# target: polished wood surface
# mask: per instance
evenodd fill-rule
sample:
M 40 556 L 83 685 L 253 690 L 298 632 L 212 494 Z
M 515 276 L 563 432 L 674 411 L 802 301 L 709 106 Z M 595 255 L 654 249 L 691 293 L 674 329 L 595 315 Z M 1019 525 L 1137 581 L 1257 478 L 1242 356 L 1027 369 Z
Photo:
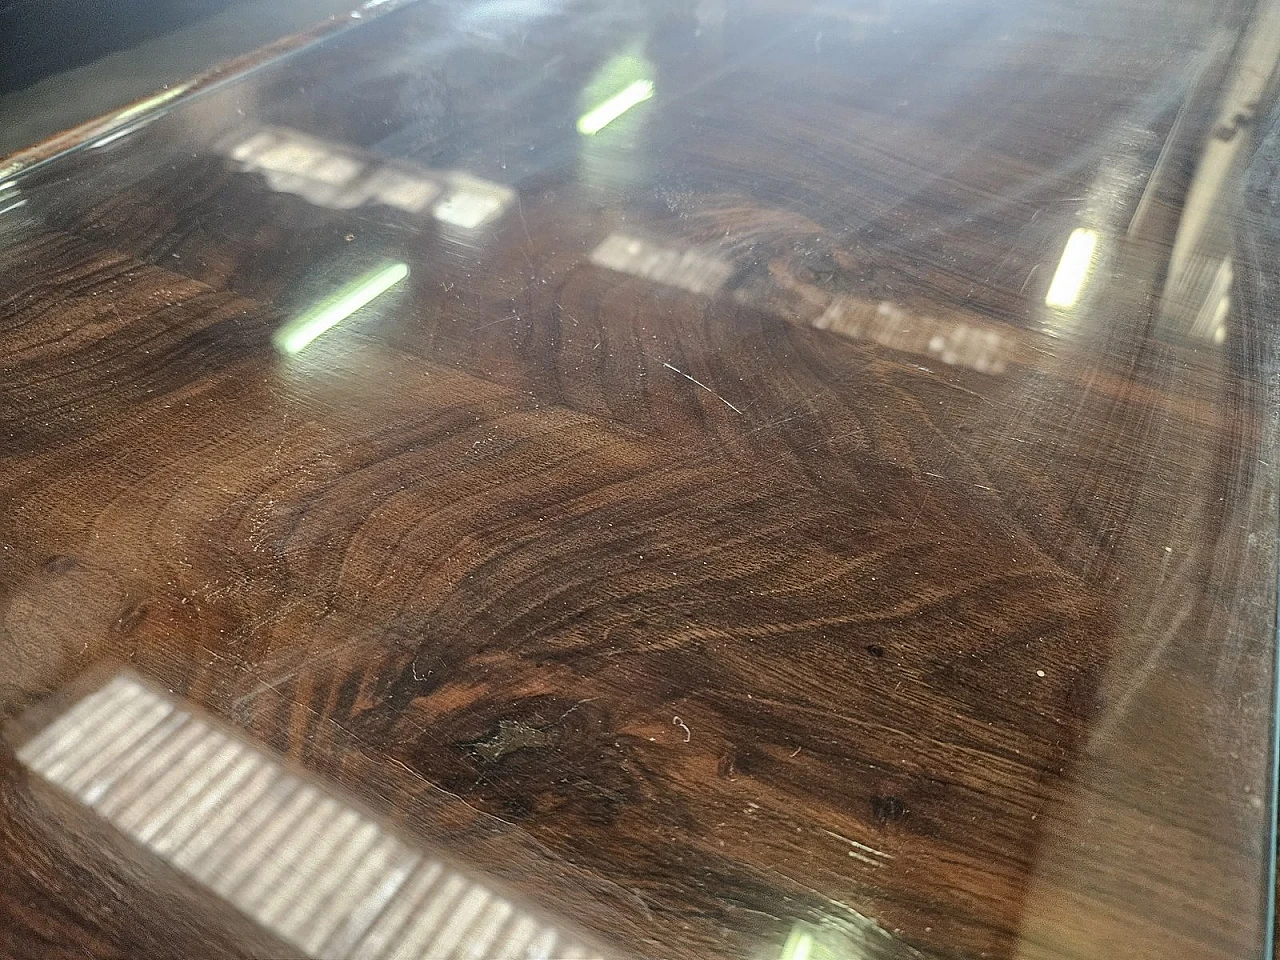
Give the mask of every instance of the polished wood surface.
M 848 957 L 1262 957 L 1268 925 L 1277 531 L 1274 310 L 1265 112 L 1224 132 L 1221 114 L 1247 36 L 1268 13 L 1179 2 L 408 5 L 31 168 L 0 194 L 0 706 L 21 740 L 25 711 L 122 664 L 354 796 L 381 818 L 588 931 L 621 957 L 775 958 L 798 923 Z M 5 760 L 0 939 L 12 956 L 125 956 L 280 951 L 194 887 L 169 896 L 165 870 L 21 770 Z M 1212 143 L 1243 145 L 1211 203 L 1238 242 L 1233 285 L 1187 307 L 1200 269 L 1178 259 Z M 294 353 L 279 337 L 393 263 L 408 267 L 403 279 Z M 646 80 L 653 95 L 593 133 L 578 119 L 611 94 Z M 1090 242 L 1071 285 L 1073 237 Z

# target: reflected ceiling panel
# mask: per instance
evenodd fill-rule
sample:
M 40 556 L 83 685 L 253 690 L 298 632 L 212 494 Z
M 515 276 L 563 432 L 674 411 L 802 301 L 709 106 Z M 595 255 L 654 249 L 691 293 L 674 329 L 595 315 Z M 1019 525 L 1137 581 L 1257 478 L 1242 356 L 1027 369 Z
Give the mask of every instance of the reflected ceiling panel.
M 309 957 L 360 960 L 445 960 L 449 958 L 587 958 L 601 955 L 575 937 L 496 892 L 488 884 L 420 850 L 324 787 L 289 771 L 281 762 L 128 674 L 121 674 L 73 705 L 18 750 L 22 763 L 94 810 L 134 840 L 240 909 L 243 913 Z
M 334 143 L 281 127 L 268 127 L 234 139 L 225 151 L 245 172 L 260 174 L 273 191 L 295 195 L 318 207 L 342 210 L 378 204 L 413 214 L 428 214 L 447 226 L 471 231 L 497 220 L 516 199 L 514 189 L 459 170 L 436 171 L 391 163 L 346 144 Z
M 639 238 L 622 234 L 611 234 L 593 251 L 590 258 L 595 265 L 683 289 L 693 293 L 708 295 L 716 293 L 731 275 L 733 267 L 718 258 L 692 249 L 673 250 Z
M 813 325 L 819 329 L 829 330 L 849 339 L 866 341 L 906 353 L 937 358 L 947 365 L 964 367 L 981 373 L 997 375 L 1005 372 L 1016 350 L 1012 333 L 974 317 L 963 319 L 925 315 L 885 301 L 873 302 L 841 296 L 833 300 Z

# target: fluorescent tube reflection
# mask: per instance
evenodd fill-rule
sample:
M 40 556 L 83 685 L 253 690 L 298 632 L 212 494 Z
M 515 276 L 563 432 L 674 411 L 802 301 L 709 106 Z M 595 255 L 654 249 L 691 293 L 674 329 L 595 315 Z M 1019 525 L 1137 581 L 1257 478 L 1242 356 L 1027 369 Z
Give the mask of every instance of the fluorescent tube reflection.
M 1074 306 L 1079 299 L 1094 263 L 1094 256 L 1098 241 L 1098 232 L 1091 229 L 1077 228 L 1070 235 L 1045 299 L 1046 306 L 1065 309 Z
M 283 326 L 275 336 L 274 341 L 278 349 L 291 355 L 299 353 L 318 337 L 350 316 L 409 275 L 409 267 L 402 262 L 378 270 L 339 294 L 335 298 L 308 311 Z
M 813 935 L 799 927 L 792 929 L 781 953 L 780 960 L 810 960 L 814 944 Z
M 617 93 L 582 115 L 577 122 L 577 128 L 580 133 L 586 135 L 593 135 L 621 116 L 635 106 L 653 97 L 654 93 L 654 82 L 648 79 L 640 79 L 629 84 Z

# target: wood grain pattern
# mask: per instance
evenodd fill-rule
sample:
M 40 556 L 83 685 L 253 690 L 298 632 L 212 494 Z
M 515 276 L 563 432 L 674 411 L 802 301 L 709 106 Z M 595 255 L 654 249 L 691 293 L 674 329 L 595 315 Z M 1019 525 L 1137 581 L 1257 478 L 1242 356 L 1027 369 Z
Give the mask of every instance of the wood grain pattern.
M 1184 4 L 1046 2 L 916 9 L 874 3 L 635 9 L 604 2 L 544 11 L 415 4 L 191 100 L 128 136 L 56 158 L 21 177 L 0 213 L 0 707 L 11 718 L 88 670 L 123 662 L 358 796 L 378 814 L 588 929 L 625 956 L 775 957 L 794 923 L 812 924 L 854 957 L 1261 957 L 1268 815 L 1276 570 L 1272 360 L 1266 316 L 1237 301 L 1218 343 L 1167 325 L 1160 296 L 1181 208 L 1228 65 L 1211 58 L 1209 14 Z M 388 202 L 330 199 L 235 160 L 235 147 L 262 129 L 298 130 L 362 164 L 436 182 L 450 169 L 516 188 L 517 200 L 490 225 L 470 232 Z M 26 829 L 5 851 L 17 877 L 34 861 L 66 881 L 33 905 L 19 886 L 4 890 L 7 929 L 29 946 L 44 923 L 67 955 L 135 953 L 177 920 L 150 909 L 146 881 L 116 882 L 129 932 L 84 905 L 109 868 L 89 859 L 74 876 L 38 816 L 5 814 Z M 408 264 L 408 279 L 291 358 L 271 346 L 280 324 L 388 261 Z M 581 91 L 618 70 L 621 56 L 651 72 L 656 96 L 592 138 L 574 131 Z M 1093 278 L 1073 311 L 1043 306 L 1065 240 L 1082 224 L 1102 236 Z M 591 261 L 613 234 L 668 252 L 627 273 Z M 704 290 L 689 277 L 725 265 Z

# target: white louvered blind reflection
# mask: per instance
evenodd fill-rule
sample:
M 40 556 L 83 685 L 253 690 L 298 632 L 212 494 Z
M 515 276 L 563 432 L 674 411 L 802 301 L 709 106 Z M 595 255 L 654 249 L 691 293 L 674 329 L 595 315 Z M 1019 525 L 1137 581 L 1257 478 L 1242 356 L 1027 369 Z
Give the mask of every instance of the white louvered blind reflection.
M 476 879 L 414 849 L 338 798 L 285 770 L 281 764 L 128 676 L 118 676 L 70 708 L 18 750 L 23 762 L 171 864 L 222 896 L 259 924 L 312 957 L 337 960 L 567 960 L 598 956 L 573 936 L 503 898 Z

